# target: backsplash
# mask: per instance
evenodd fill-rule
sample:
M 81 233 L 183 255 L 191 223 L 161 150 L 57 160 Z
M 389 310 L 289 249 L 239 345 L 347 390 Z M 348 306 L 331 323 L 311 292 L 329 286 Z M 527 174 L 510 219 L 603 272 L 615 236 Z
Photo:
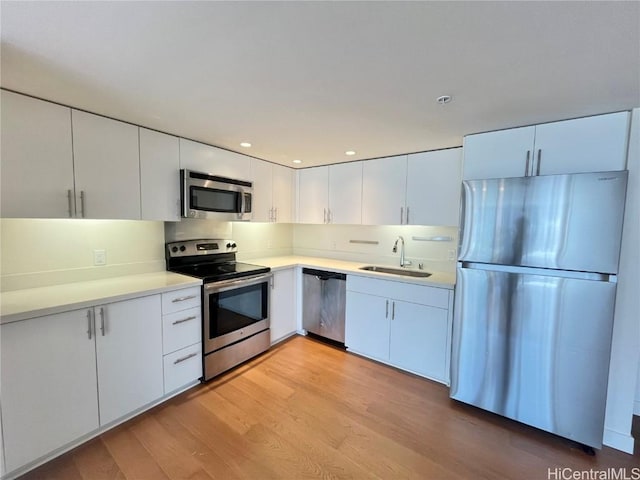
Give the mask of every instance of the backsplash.
M 344 260 L 387 265 L 399 265 L 400 247 L 396 253 L 392 252 L 393 245 L 400 234 L 405 240 L 405 259 L 412 261 L 415 268 L 420 262 L 427 269 L 454 273 L 456 268 L 458 227 L 404 226 L 325 225 L 300 225 L 294 225 L 293 254 L 326 257 Z
M 165 270 L 163 222 L 144 221 L 61 219 L 0 219 L 0 290 L 4 291 L 99 279 L 127 275 L 153 272 Z M 94 250 L 105 250 L 106 265 L 94 266 Z

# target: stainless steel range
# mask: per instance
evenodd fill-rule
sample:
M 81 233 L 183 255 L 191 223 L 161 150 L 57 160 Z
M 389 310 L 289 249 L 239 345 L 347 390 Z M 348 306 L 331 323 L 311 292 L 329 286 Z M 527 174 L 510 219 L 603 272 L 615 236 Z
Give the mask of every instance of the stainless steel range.
M 233 240 L 210 239 L 166 243 L 167 270 L 203 279 L 202 297 L 203 367 L 203 380 L 207 380 L 267 350 L 270 346 L 269 298 L 271 281 L 273 275 L 268 267 L 236 262 L 237 245 Z

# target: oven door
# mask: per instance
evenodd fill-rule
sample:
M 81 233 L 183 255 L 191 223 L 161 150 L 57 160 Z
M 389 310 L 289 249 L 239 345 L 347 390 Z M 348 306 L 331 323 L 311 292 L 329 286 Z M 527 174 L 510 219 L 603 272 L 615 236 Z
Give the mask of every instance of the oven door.
M 204 311 L 203 322 L 204 350 L 205 354 L 244 339 L 269 328 L 269 306 L 270 284 L 273 276 L 272 272 L 255 277 L 205 284 L 204 289 Z

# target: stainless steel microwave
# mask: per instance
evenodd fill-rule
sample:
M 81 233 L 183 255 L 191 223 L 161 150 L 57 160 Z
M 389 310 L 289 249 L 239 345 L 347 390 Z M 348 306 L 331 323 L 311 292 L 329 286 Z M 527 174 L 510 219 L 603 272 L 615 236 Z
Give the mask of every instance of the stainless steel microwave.
M 210 218 L 222 220 L 250 220 L 253 190 L 252 183 L 248 181 L 232 179 L 185 169 L 180 169 L 182 213 L 183 218 Z

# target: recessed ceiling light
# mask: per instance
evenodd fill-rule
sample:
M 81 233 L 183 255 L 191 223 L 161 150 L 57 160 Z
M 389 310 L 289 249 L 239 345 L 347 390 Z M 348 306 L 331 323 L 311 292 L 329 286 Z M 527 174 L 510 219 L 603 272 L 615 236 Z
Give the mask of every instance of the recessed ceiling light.
M 445 95 L 441 96 L 436 99 L 439 104 L 443 105 L 448 103 L 451 102 L 452 98 L 452 96 L 448 95 Z
M 240 146 L 247 148 L 251 147 L 252 145 L 251 143 L 247 142 L 242 142 L 241 141 Z
M 356 152 L 352 150 L 350 150 L 345 152 L 345 155 L 352 156 L 356 154 Z
M 296 164 L 301 164 L 302 162 L 303 161 L 299 159 L 295 159 L 291 161 Z

